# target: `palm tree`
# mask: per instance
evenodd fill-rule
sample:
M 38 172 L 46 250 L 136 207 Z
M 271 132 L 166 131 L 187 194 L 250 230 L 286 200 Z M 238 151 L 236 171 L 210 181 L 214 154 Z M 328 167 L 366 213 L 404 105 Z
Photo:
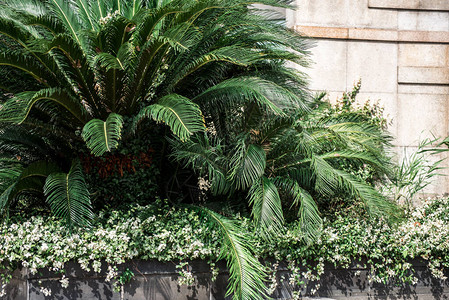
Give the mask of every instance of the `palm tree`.
M 368 122 L 365 116 L 356 112 L 347 112 L 340 114 L 329 114 L 319 107 L 327 105 L 320 95 L 313 103 L 314 110 L 297 109 L 278 116 L 265 117 L 256 110 L 244 109 L 237 119 L 230 112 L 227 117 L 235 120 L 224 122 L 228 124 L 227 134 L 232 131 L 233 141 L 222 142 L 227 138 L 218 131 L 197 134 L 187 142 L 181 144 L 178 140 L 172 139 L 172 157 L 210 181 L 211 195 L 236 195 L 241 200 L 240 190 L 245 192 L 254 222 L 260 235 L 269 241 L 272 236 L 278 236 L 284 222 L 284 208 L 296 210 L 299 226 L 298 230 L 308 244 L 318 236 L 322 226 L 322 222 L 316 200 L 320 198 L 330 198 L 340 195 L 361 201 L 373 216 L 393 216 L 397 213 L 395 205 L 389 201 L 371 185 L 353 175 L 344 167 L 350 164 L 353 170 L 361 167 L 370 166 L 378 179 L 391 174 L 391 164 L 385 151 L 388 147 L 390 138 L 380 127 Z
M 64 218 L 70 228 L 80 225 L 88 226 L 95 216 L 79 157 L 87 149 L 96 157 L 117 150 L 121 140 L 132 140 L 136 133 L 150 131 L 157 127 L 166 126 L 171 140 L 182 148 L 198 141 L 205 131 L 215 130 L 227 148 L 228 156 L 217 156 L 218 160 L 228 157 L 231 149 L 237 150 L 226 173 L 219 168 L 209 168 L 211 176 L 224 184 L 213 185 L 222 193 L 235 189 L 251 188 L 252 194 L 261 193 L 261 188 L 273 185 L 276 181 L 263 171 L 269 163 L 263 147 L 265 142 L 248 143 L 248 138 L 257 136 L 247 133 L 253 126 L 240 127 L 243 135 L 234 136 L 233 122 L 252 124 L 258 117 L 261 121 L 284 117 L 290 112 L 305 112 L 310 110 L 303 75 L 286 65 L 286 61 L 306 66 L 307 42 L 281 25 L 266 19 L 267 12 L 254 9 L 253 1 L 233 0 L 126 0 L 24 0 L 8 1 L 0 0 L 0 32 L 3 38 L 0 50 L 0 63 L 9 74 L 26 79 L 27 85 L 12 86 L 5 80 L 3 88 L 11 95 L 0 107 L 0 211 L 7 215 L 16 202 L 42 198 L 56 215 Z M 264 296 L 263 268 L 251 254 L 250 246 L 234 222 L 205 207 L 199 209 L 207 221 L 223 234 L 223 256 L 229 261 L 231 282 L 229 291 L 237 299 L 260 299 Z M 261 206 L 255 195 L 251 200 L 261 211 L 254 210 L 255 220 L 268 228 L 272 222 L 266 219 L 265 204 Z M 254 2 L 286 8 L 288 1 L 261 0 Z M 272 187 L 271 202 L 277 201 L 276 191 Z M 249 159 L 251 166 L 248 170 L 245 166 Z M 272 207 L 272 212 L 279 212 L 278 207 Z

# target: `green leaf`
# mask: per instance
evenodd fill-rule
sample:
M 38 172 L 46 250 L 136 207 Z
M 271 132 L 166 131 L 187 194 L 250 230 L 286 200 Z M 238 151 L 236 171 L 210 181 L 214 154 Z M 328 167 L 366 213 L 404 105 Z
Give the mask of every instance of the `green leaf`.
M 161 98 L 157 103 L 144 108 L 137 114 L 133 128 L 135 129 L 137 125 L 143 118 L 148 117 L 158 122 L 162 122 L 168 125 L 171 129 L 173 133 L 183 141 L 189 139 L 192 134 L 197 132 L 201 132 L 205 130 L 204 119 L 201 110 L 196 104 L 192 103 L 189 99 L 177 94 L 171 94 Z
M 298 97 L 288 90 L 270 81 L 256 77 L 240 77 L 228 79 L 213 86 L 194 98 L 193 101 L 202 105 L 209 105 L 227 108 L 236 104 L 255 103 L 269 112 L 279 115 L 284 115 L 282 109 L 297 106 L 301 101 Z
M 82 137 L 86 143 L 92 154 L 96 156 L 100 156 L 118 147 L 121 136 L 121 132 L 123 125 L 123 118 L 119 114 L 111 113 L 108 117 L 105 122 L 98 119 L 94 119 L 88 122 L 84 127 L 82 133 Z
M 62 106 L 73 115 L 81 122 L 84 122 L 86 114 L 85 109 L 71 96 L 63 90 L 59 88 L 49 88 L 34 92 L 25 92 L 18 94 L 13 98 L 0 105 L 0 121 L 3 122 L 18 124 L 22 123 L 28 116 L 35 103 L 42 100 L 50 100 Z
M 94 216 L 92 210 L 89 193 L 82 170 L 81 165 L 79 161 L 74 161 L 70 170 L 69 173 L 54 173 L 49 175 L 45 181 L 44 192 L 47 202 L 55 215 L 64 219 L 69 227 L 78 226 L 90 226 L 92 220 Z
M 260 146 L 252 144 L 246 146 L 245 142 L 241 141 L 237 147 L 235 153 L 231 159 L 230 165 L 231 167 L 229 176 L 229 180 L 235 185 L 236 189 L 245 189 L 253 185 L 253 183 L 263 175 L 265 171 L 266 163 L 266 157 L 265 152 Z
M 257 227 L 261 230 L 261 234 L 264 239 L 269 240 L 271 239 L 270 235 L 273 233 L 279 233 L 282 225 L 284 221 L 281 200 L 277 188 L 269 178 L 262 176 L 259 180 L 255 181 L 248 193 L 249 195 L 249 201 L 252 206 L 252 214 Z
M 264 283 L 267 276 L 263 266 L 254 255 L 251 251 L 251 246 L 248 241 L 248 237 L 243 234 L 243 231 L 237 223 L 209 209 L 197 207 L 196 210 L 200 210 L 209 221 L 214 228 L 220 232 L 223 239 L 222 244 L 222 250 L 220 255 L 220 259 L 226 259 L 230 277 L 226 296 L 232 295 L 232 300 L 258 300 L 267 299 L 267 288 Z

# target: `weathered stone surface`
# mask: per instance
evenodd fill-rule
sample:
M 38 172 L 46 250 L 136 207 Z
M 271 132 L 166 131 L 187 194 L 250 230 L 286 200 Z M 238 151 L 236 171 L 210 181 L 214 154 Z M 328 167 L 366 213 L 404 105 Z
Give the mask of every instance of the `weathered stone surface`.
M 346 68 L 347 48 L 347 44 L 343 42 L 321 40 L 316 43 L 311 59 L 316 63 L 311 65 L 307 72 L 311 79 L 311 88 L 319 90 L 323 89 L 322 83 L 326 81 L 326 90 L 333 91 L 340 91 L 342 87 L 346 86 Z
M 351 88 L 353 81 L 362 78 L 363 82 L 362 88 L 364 92 L 395 93 L 397 88 L 397 45 L 389 43 L 352 42 L 348 42 L 347 65 L 346 73 L 347 83 L 351 83 L 345 87 L 347 90 Z
M 348 31 L 348 37 L 349 39 L 358 40 L 362 40 L 367 41 L 371 40 L 380 41 L 397 41 L 398 39 L 398 31 L 396 30 L 391 30 L 371 29 L 349 28 Z
M 298 24 L 320 25 L 324 25 L 341 26 L 347 24 L 348 18 L 353 16 L 348 15 L 350 2 L 347 0 L 319 1 L 297 0 L 296 3 L 298 9 L 295 15 L 297 25 Z
M 406 30 L 389 30 L 381 29 L 361 28 L 339 27 L 311 26 L 309 25 L 297 25 L 292 26 L 297 32 L 310 37 L 328 39 L 359 40 L 363 41 L 396 42 L 401 42 L 430 43 L 449 44 L 449 32 L 445 31 L 428 31 Z
M 431 10 L 442 11 L 446 10 L 449 11 L 449 3 L 445 0 L 369 0 L 369 8 L 376 8 L 399 9 L 422 10 Z
M 448 63 L 449 45 L 435 44 L 399 44 L 399 58 L 398 65 L 402 67 L 446 67 Z
M 445 31 L 398 31 L 398 42 L 407 42 L 428 43 L 438 43 L 445 44 L 449 43 L 449 32 Z
M 434 12 L 402 11 L 398 11 L 398 30 L 405 30 L 428 31 L 447 31 L 449 28 L 449 12 Z
M 347 27 L 363 28 L 384 29 L 390 30 L 397 28 L 398 16 L 398 10 L 369 9 L 368 10 L 368 0 L 357 0 L 359 1 L 348 0 L 348 18 Z
M 398 122 L 398 131 L 399 133 L 396 142 L 398 146 L 417 146 L 420 140 L 433 137 L 433 135 L 439 136 L 443 135 L 447 135 L 448 125 L 448 119 L 447 115 L 448 111 L 448 95 L 413 94 L 398 94 L 398 114 L 397 118 Z
M 442 85 L 424 85 L 404 84 L 399 84 L 398 87 L 398 93 L 401 94 L 425 94 L 438 95 L 442 95 L 449 94 L 449 84 L 448 86 Z
M 427 84 L 442 84 L 449 85 L 449 67 L 398 67 L 398 82 L 401 83 Z

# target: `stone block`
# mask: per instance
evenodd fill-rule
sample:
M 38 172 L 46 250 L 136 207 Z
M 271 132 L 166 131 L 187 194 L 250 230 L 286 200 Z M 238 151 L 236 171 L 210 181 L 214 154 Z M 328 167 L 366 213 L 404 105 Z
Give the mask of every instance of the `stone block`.
M 449 84 L 449 68 L 445 67 L 398 67 L 398 82 L 401 83 L 427 84 Z
M 449 12 L 434 12 L 402 11 L 398 11 L 398 30 L 406 30 L 429 31 L 449 31 Z
M 371 41 L 369 40 L 382 41 L 396 41 L 398 38 L 398 31 L 396 30 L 386 30 L 372 29 L 368 29 L 350 28 L 348 33 L 348 37 L 349 39 L 360 40 Z
M 398 94 L 398 112 L 397 116 L 398 130 L 398 137 L 396 141 L 398 146 L 417 146 L 421 140 L 435 136 L 439 136 L 444 137 L 448 135 L 448 119 L 447 115 L 448 109 L 448 95 L 416 94 Z
M 442 94 L 440 95 L 449 94 L 449 86 L 439 85 L 425 85 L 403 84 L 399 84 L 398 87 L 398 93 L 401 94 L 431 94 L 435 95 Z
M 364 28 L 391 29 L 397 30 L 398 16 L 398 10 L 392 10 L 368 9 L 368 0 L 349 0 L 348 13 L 347 27 Z
M 316 46 L 312 50 L 311 59 L 313 62 L 307 72 L 310 77 L 310 88 L 313 90 L 340 91 L 345 90 L 346 82 L 346 66 L 347 46 L 346 42 L 342 41 L 317 40 Z
M 346 39 L 349 37 L 348 32 L 348 28 L 331 27 L 311 26 L 307 26 L 297 25 L 295 28 L 296 31 L 306 36 L 317 38 L 323 38 L 342 39 Z
M 399 44 L 399 59 L 398 64 L 402 67 L 407 67 L 411 66 L 416 67 L 445 67 L 447 64 L 448 55 L 449 51 L 449 45 L 433 44 Z
M 310 25 L 333 26 L 342 26 L 348 23 L 348 18 L 352 18 L 352 14 L 348 16 L 349 6 L 349 0 L 318 1 L 301 0 L 297 0 L 296 3 L 297 7 L 295 19 L 297 24 L 305 25 L 306 24 Z
M 428 43 L 434 43 L 449 44 L 449 31 L 398 31 L 398 42 L 407 42 Z
M 449 11 L 449 3 L 445 0 L 369 0 L 369 7 L 372 8 L 398 9 L 421 10 Z
M 396 93 L 397 77 L 397 44 L 388 43 L 352 42 L 348 43 L 347 67 L 346 80 L 347 84 L 346 89 L 351 89 L 353 82 L 361 78 L 363 82 L 361 92 L 378 93 Z

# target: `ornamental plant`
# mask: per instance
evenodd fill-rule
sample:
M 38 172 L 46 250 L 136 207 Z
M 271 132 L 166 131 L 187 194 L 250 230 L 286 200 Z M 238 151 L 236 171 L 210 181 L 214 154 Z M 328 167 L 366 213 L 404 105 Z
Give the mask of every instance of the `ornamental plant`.
M 0 1 L 0 31 L 1 35 L 0 64 L 11 77 L 25 79 L 4 81 L 8 99 L 0 106 L 0 210 L 5 217 L 20 206 L 37 213 L 51 209 L 55 216 L 62 218 L 70 230 L 94 225 L 97 211 L 115 202 L 129 205 L 153 201 L 155 188 L 151 183 L 160 172 L 159 192 L 173 192 L 179 196 L 172 204 L 196 204 L 189 209 L 197 210 L 209 227 L 216 228 L 221 238 L 222 257 L 227 259 L 230 271 L 229 293 L 236 299 L 262 299 L 266 293 L 264 268 L 253 255 L 251 243 L 237 221 L 223 216 L 222 209 L 212 210 L 212 199 L 187 198 L 173 188 L 178 169 L 195 179 L 198 171 L 208 175 L 204 180 L 221 202 L 218 207 L 239 203 L 239 211 L 250 210 L 259 233 L 267 240 L 279 230 L 284 218 L 283 207 L 293 205 L 301 222 L 299 227 L 310 240 L 319 232 L 321 221 L 313 195 L 331 195 L 336 191 L 343 191 L 364 201 L 373 212 L 384 213 L 392 209 L 391 205 L 371 187 L 339 168 L 338 161 L 347 160 L 370 164 L 384 174 L 382 152 L 375 150 L 385 144 L 380 131 L 351 116 L 345 119 L 311 117 L 316 105 L 307 92 L 303 74 L 288 66 L 286 62 L 306 66 L 308 41 L 266 17 L 268 13 L 253 7 L 254 2 L 288 8 L 287 1 L 204 0 L 200 1 L 162 0 L 158 1 L 132 0 L 28 0 Z M 117 180 L 145 187 L 145 180 L 152 187 L 145 192 L 126 191 L 126 198 L 111 184 L 98 187 L 113 176 Z M 142 176 L 127 176 L 142 171 Z

